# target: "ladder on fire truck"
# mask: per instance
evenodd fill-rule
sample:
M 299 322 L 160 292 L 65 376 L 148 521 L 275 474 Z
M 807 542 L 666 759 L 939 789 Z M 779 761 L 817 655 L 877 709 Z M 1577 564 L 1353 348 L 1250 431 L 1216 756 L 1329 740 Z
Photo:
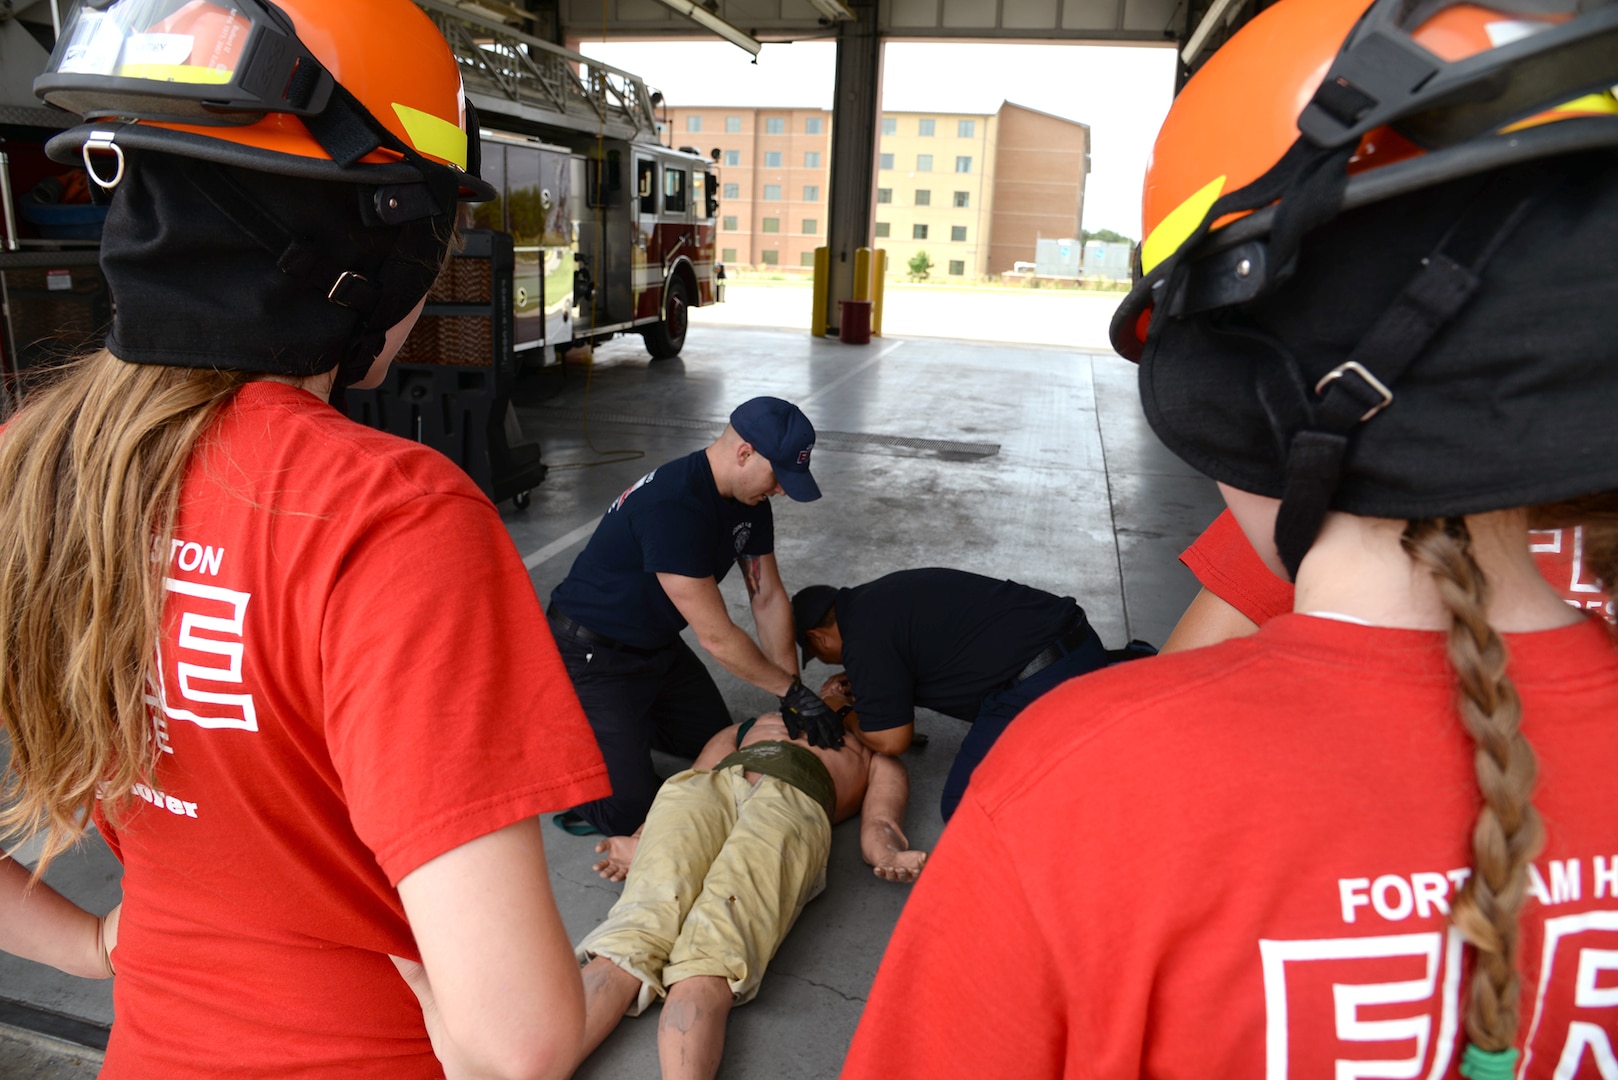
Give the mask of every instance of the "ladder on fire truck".
M 657 140 L 652 98 L 640 78 L 518 30 L 495 17 L 500 4 L 481 5 L 474 0 L 415 0 L 441 30 L 457 56 L 467 93 L 482 115 L 521 120 L 539 129 L 554 128 L 633 141 Z

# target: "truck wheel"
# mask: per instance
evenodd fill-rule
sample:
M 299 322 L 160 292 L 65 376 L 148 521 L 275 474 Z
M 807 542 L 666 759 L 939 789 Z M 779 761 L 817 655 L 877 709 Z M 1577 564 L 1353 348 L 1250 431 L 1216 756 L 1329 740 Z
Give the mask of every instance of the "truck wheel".
M 656 360 L 672 358 L 678 355 L 683 347 L 688 327 L 689 294 L 683 278 L 677 274 L 670 277 L 666 286 L 663 317 L 659 322 L 647 325 L 642 332 L 644 342 L 652 358 Z

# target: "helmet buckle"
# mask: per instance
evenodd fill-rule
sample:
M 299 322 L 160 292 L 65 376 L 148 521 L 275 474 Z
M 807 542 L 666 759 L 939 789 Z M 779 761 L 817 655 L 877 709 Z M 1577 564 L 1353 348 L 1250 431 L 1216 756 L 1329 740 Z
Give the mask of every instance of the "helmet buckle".
M 1362 423 L 1367 421 L 1392 403 L 1394 396 L 1391 390 L 1359 362 L 1350 360 L 1339 365 L 1320 379 L 1315 386 L 1315 394 L 1321 397 L 1330 385 L 1350 374 L 1357 376 L 1369 390 L 1382 399 L 1372 406 L 1358 419 Z M 1351 383 L 1343 383 L 1342 388 L 1355 397 L 1363 397 Z
M 353 287 L 369 285 L 368 279 L 353 270 L 345 270 L 339 276 L 328 293 L 327 299 L 332 302 L 344 307 L 353 307 L 349 293 Z
M 116 188 L 123 178 L 125 170 L 125 160 L 123 150 L 115 141 L 116 132 L 98 130 L 91 133 L 81 147 L 81 154 L 88 176 L 104 190 L 109 192 Z M 110 179 L 104 179 L 97 171 L 92 159 L 92 153 L 112 153 L 116 161 L 116 169 Z

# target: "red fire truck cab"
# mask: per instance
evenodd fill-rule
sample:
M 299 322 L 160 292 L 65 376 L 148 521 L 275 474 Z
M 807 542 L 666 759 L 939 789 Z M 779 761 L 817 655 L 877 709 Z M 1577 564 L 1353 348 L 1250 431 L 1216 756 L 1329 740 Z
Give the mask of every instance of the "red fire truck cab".
M 654 360 L 677 356 L 685 342 L 689 309 L 720 299 L 715 274 L 717 187 L 712 164 L 694 152 L 619 139 L 578 139 L 579 150 L 561 143 L 576 141 L 563 131 L 556 142 L 485 130 L 482 142 L 483 172 L 501 197 L 470 209 L 470 226 L 511 232 L 515 252 L 514 348 L 542 359 L 548 347 L 560 354 L 577 345 L 599 342 L 619 333 L 639 332 Z

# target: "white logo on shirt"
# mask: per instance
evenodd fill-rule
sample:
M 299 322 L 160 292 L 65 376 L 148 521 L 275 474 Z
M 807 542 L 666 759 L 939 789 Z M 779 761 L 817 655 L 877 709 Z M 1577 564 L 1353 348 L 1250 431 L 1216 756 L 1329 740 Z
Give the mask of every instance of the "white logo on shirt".
M 216 586 L 164 578 L 164 587 L 172 595 L 168 603 L 181 608 L 174 671 L 178 695 L 170 684 L 168 661 L 160 644 L 158 651 L 156 694 L 147 696 L 148 705 L 160 709 L 165 718 L 189 721 L 207 729 L 232 728 L 257 732 L 256 709 L 252 695 L 203 688 L 209 684 L 239 685 L 243 682 L 244 616 L 251 594 Z M 165 726 L 158 721 L 158 736 L 161 747 L 169 753 Z M 197 662 L 203 658 L 213 658 L 211 663 Z
M 609 507 L 607 512 L 611 513 L 621 508 L 630 495 L 654 479 L 657 470 L 653 470 L 637 481 L 618 496 Z
M 1463 939 L 1453 928 L 1377 936 L 1259 941 L 1266 1010 L 1266 1080 L 1326 1076 L 1341 1080 L 1437 1080 L 1450 1069 L 1460 1030 Z M 1618 1080 L 1612 1033 L 1618 1029 L 1618 912 L 1609 909 L 1545 919 L 1535 1001 L 1518 1076 L 1571 1080 L 1576 1076 Z M 1344 924 L 1445 918 L 1469 870 L 1339 879 L 1337 899 Z M 1547 861 L 1545 870 L 1529 867 L 1530 909 L 1618 898 L 1618 856 Z

